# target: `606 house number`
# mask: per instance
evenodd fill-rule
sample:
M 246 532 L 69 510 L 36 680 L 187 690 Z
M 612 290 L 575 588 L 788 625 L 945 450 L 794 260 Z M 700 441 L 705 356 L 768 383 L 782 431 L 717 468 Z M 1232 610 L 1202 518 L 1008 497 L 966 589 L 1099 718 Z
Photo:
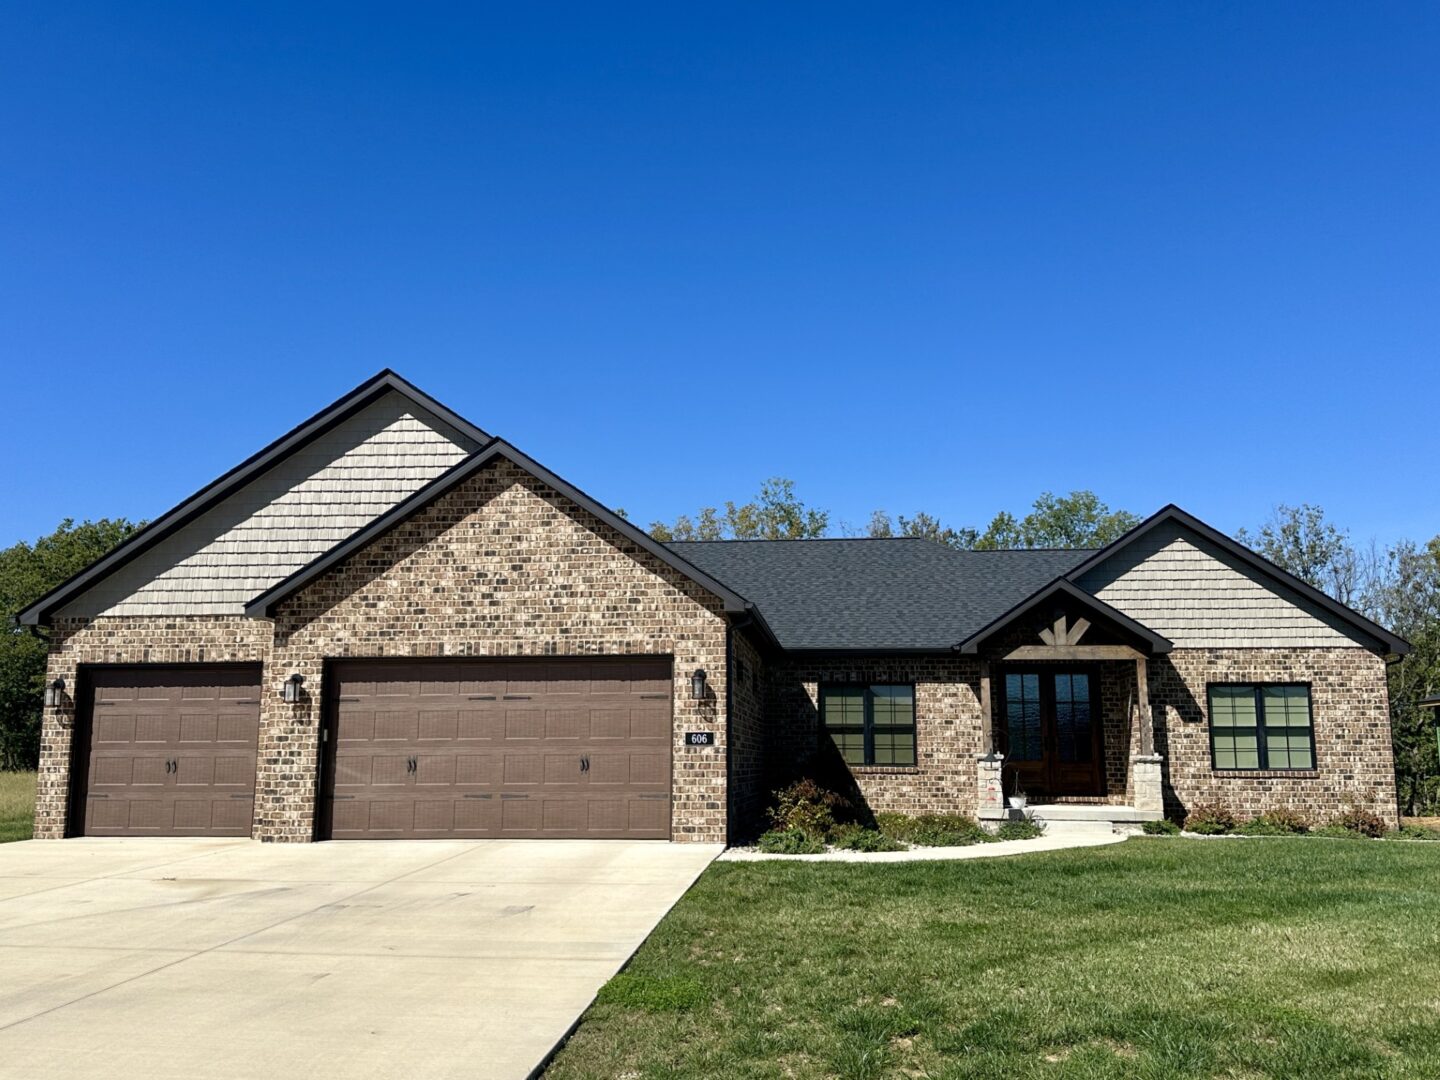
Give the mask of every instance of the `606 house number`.
M 708 731 L 699 731 L 697 732 L 687 732 L 685 736 L 685 744 L 689 746 L 710 746 L 714 745 L 714 732 Z

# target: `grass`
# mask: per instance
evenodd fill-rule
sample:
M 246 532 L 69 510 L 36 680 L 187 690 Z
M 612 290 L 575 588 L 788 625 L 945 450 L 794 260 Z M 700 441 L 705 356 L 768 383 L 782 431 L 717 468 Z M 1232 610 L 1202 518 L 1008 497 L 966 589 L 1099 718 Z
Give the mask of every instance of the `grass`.
M 713 1078 L 1067 1078 L 1416 1078 L 1440 1076 L 1440 852 L 1426 844 L 1316 842 L 1298 837 L 1229 842 L 1136 839 L 1114 847 L 1036 854 L 1014 859 L 872 865 L 769 862 L 715 864 L 680 902 L 591 1009 L 546 1074 L 552 1080 Z
M 32 772 L 0 772 L 0 843 L 30 839 L 32 835 L 34 810 L 36 773 Z

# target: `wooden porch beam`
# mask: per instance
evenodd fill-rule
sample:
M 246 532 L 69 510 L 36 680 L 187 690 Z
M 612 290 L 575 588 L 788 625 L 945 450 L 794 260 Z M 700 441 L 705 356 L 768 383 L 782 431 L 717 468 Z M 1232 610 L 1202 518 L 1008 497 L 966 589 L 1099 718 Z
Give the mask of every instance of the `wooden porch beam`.
M 1142 755 L 1150 755 L 1154 753 L 1154 736 L 1152 712 L 1149 702 L 1147 660 L 1139 655 L 1136 659 L 1136 671 L 1140 729 L 1140 751 Z
M 1040 645 L 1018 647 L 1003 656 L 1003 661 L 1043 661 L 1132 660 L 1143 661 L 1144 655 L 1130 646 L 1120 645 L 1072 645 L 1060 646 Z
M 980 663 L 980 705 L 982 716 L 981 730 L 982 736 L 982 752 L 988 755 L 995 752 L 994 724 L 992 707 L 990 666 L 987 660 Z

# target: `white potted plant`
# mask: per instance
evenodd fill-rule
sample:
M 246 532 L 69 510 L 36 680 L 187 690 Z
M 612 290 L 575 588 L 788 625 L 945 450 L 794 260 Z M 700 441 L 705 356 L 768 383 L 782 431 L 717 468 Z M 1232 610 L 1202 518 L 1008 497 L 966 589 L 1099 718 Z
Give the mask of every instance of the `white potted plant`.
M 1017 784 L 1015 789 L 1012 794 L 1008 796 L 1007 802 L 1010 809 L 1015 810 L 1023 811 L 1027 805 L 1027 797 L 1022 789 L 1019 785 L 1017 779 Z

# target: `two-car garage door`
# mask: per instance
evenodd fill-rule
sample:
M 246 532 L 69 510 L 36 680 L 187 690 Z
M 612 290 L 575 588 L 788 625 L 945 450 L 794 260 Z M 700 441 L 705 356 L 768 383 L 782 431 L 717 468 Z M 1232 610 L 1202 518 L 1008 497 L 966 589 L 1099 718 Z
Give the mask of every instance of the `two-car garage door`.
M 373 661 L 336 663 L 326 680 L 332 688 L 320 835 L 338 839 L 473 837 L 669 838 L 670 832 L 672 664 L 664 657 L 547 660 Z

